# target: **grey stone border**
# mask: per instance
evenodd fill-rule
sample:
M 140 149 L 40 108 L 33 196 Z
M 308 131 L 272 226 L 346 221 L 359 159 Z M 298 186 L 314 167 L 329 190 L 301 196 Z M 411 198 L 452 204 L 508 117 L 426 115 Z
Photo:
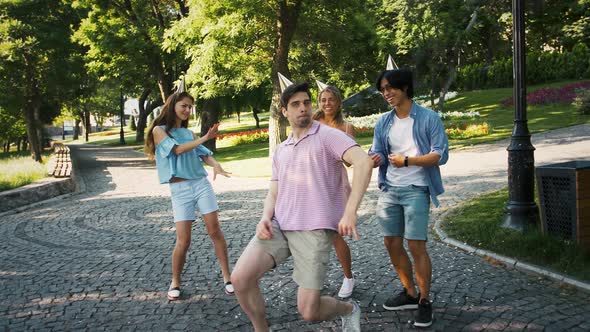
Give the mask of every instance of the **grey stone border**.
M 503 263 L 508 266 L 528 273 L 537 274 L 569 285 L 590 292 L 590 284 L 567 275 L 563 274 L 532 264 L 524 262 L 486 250 L 474 247 L 450 237 L 446 233 L 441 227 L 441 223 L 451 211 L 462 206 L 464 203 L 453 207 L 442 213 L 434 220 L 434 230 L 440 241 L 447 244 L 475 255 L 482 257 L 488 257 Z M 471 200 L 478 196 L 474 196 Z
M 13 189 L 16 190 L 21 190 L 33 192 L 38 191 L 41 186 L 45 187 L 48 186 L 60 186 L 61 183 L 67 183 L 62 187 L 68 187 L 72 188 L 69 192 L 37 201 L 32 203 L 17 207 L 4 211 L 0 212 L 0 217 L 17 213 L 24 211 L 28 209 L 60 201 L 75 195 L 85 192 L 86 188 L 83 178 L 78 173 L 76 162 L 72 157 L 72 168 L 70 177 L 51 180 L 43 179 L 25 186 Z M 0 200 L 10 199 L 7 197 L 14 191 L 9 190 L 0 194 Z

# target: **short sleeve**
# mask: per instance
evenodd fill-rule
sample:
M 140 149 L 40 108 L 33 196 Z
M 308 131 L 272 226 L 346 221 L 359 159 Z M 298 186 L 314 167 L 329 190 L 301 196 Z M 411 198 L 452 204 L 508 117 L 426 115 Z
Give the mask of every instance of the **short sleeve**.
M 158 143 L 156 149 L 156 153 L 159 157 L 163 158 L 167 158 L 173 150 L 174 146 L 178 145 L 178 142 L 172 138 L 168 136 L 162 140 L 159 144 Z
M 278 177 L 279 173 L 278 164 L 276 158 L 277 160 L 277 154 L 280 148 L 280 146 L 279 146 L 273 155 L 272 160 L 272 166 L 271 181 L 278 181 Z
M 354 139 L 349 136 L 343 132 L 337 129 L 329 128 L 323 136 L 325 145 L 327 146 L 328 150 L 336 160 L 343 160 L 342 158 L 345 152 L 349 149 L 354 146 L 358 146 Z M 328 129 L 327 127 L 322 129 Z
M 195 150 L 198 156 L 209 156 L 213 155 L 213 152 L 209 150 L 209 149 L 202 145 L 199 145 Z

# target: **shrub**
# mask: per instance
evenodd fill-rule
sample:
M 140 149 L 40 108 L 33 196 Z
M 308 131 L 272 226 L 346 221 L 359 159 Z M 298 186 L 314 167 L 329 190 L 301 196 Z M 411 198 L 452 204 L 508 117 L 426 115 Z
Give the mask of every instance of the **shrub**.
M 374 133 L 374 128 L 364 127 L 355 127 L 354 129 L 354 133 L 355 137 L 372 137 Z
M 133 115 L 130 115 L 129 118 L 129 130 L 132 131 L 136 131 L 137 128 L 136 127 L 135 120 Z
M 245 144 L 262 143 L 269 142 L 269 138 L 268 129 L 259 129 L 255 130 L 251 130 L 242 132 L 236 132 L 218 136 L 217 139 L 224 142 L 229 146 L 233 146 Z
M 526 99 L 528 105 L 545 105 L 557 103 L 569 103 L 573 102 L 576 95 L 576 90 L 583 89 L 590 89 L 590 81 L 585 81 L 571 84 L 567 84 L 560 87 L 550 87 L 544 88 L 527 93 Z M 513 97 L 509 97 L 500 103 L 504 106 L 510 106 L 514 105 Z
M 480 123 L 451 123 L 446 125 L 446 132 L 449 139 L 465 139 L 483 136 L 487 135 L 491 132 L 491 128 L 487 122 L 482 122 Z
M 561 52 L 531 52 L 527 53 L 526 62 L 526 76 L 527 84 L 537 84 L 551 81 L 567 79 L 580 79 L 590 77 L 590 51 L 586 45 L 582 43 L 578 43 L 573 47 L 571 51 Z M 495 59 L 491 64 L 483 63 L 468 64 L 459 68 L 454 86 L 460 90 L 469 90 L 489 88 L 511 87 L 513 84 L 513 68 L 512 57 Z
M 590 115 L 590 89 L 578 89 L 576 92 L 577 95 L 574 99 L 573 104 L 580 113 L 584 115 Z
M 377 113 L 375 114 L 368 115 L 364 116 L 354 117 L 349 117 L 345 118 L 346 121 L 352 124 L 355 128 L 356 131 L 360 128 L 374 128 L 378 120 L 383 114 L 384 113 Z

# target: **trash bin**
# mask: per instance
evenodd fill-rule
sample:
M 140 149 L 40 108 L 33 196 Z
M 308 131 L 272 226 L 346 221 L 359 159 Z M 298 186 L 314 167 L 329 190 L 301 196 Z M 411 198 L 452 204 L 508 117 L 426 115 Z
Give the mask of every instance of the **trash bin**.
M 541 212 L 542 228 L 543 233 L 572 240 L 590 252 L 590 161 L 571 161 L 567 162 L 540 166 L 536 167 L 537 186 Z

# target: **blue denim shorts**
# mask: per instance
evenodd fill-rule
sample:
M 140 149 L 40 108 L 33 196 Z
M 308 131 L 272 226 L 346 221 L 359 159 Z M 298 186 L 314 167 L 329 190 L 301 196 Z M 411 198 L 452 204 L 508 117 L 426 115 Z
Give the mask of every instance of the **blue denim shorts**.
M 428 187 L 424 186 L 419 186 L 411 185 L 402 187 L 386 186 L 380 194 L 377 205 L 377 216 L 383 230 L 384 236 L 394 236 L 403 237 L 410 240 L 427 240 L 430 205 L 430 197 Z
M 180 182 L 170 183 L 170 187 L 174 219 L 175 222 L 184 221 L 194 221 L 196 218 L 195 210 L 198 209 L 201 214 L 207 214 L 218 210 L 219 209 L 214 191 L 210 183 L 206 177 L 198 179 L 185 180 Z

